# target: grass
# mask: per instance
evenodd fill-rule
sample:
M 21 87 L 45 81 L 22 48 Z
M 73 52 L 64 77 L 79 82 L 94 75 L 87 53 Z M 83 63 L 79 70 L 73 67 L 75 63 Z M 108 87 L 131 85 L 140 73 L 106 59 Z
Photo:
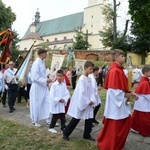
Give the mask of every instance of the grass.
M 93 142 L 85 140 L 74 140 L 66 141 L 62 139 L 62 135 L 60 134 L 56 134 L 47 133 L 47 130 L 43 129 L 30 127 L 11 121 L 7 120 L 3 118 L 0 118 L 0 149 L 7 150 L 55 150 L 96 150 L 97 148 L 96 144 Z M 105 103 L 106 94 L 106 90 L 102 88 L 99 92 L 100 97 L 102 102 L 101 103 L 101 107 L 97 115 L 97 119 L 99 120 L 103 118 L 104 107 Z M 100 66 L 102 66 L 105 62 L 93 61 L 95 65 Z M 24 100 L 22 100 L 21 106 L 25 104 Z M 47 63 L 49 67 L 50 65 L 50 61 L 48 61 Z M 65 60 L 63 65 L 65 65 L 66 61 Z M 73 90 L 71 90 L 72 94 Z
M 56 134 L 47 133 L 47 130 L 45 130 L 37 128 L 29 127 L 7 120 L 0 118 L 1 122 L 0 120 L 0 149 L 6 150 L 10 149 L 8 150 L 82 150 L 96 150 L 97 148 L 96 144 L 92 142 L 84 140 L 76 140 L 66 141 L 62 139 L 62 135 Z
M 4 119 L 5 118 L 0 118 L 0 149 L 6 150 L 10 149 L 8 150 L 96 150 L 97 148 L 96 143 L 89 141 L 80 139 L 78 140 L 74 140 L 66 141 L 62 139 L 62 135 L 58 133 L 59 134 L 55 134 L 49 133 L 44 129 L 31 127 L 20 124 L 19 123 Z M 102 101 L 102 105 L 97 115 L 97 118 L 98 120 L 102 118 L 103 116 L 104 107 L 106 91 L 107 90 L 103 89 L 100 92 L 100 96 Z M 22 99 L 22 103 L 18 104 L 18 105 L 22 106 L 26 104 L 25 103 L 24 99 Z M 74 90 L 71 90 L 71 94 L 73 91 Z
M 10 121 L 3 118 L 0 118 L 0 149 L 6 150 L 10 149 L 8 150 L 97 150 L 97 148 L 96 143 L 90 141 L 79 139 L 78 141 L 77 139 L 75 140 L 66 141 L 62 139 L 62 135 L 58 133 L 59 134 L 56 134 L 48 133 L 46 129 L 40 128 L 36 128 L 23 125 L 16 122 Z M 101 107 L 97 115 L 97 119 L 99 120 L 103 118 L 104 107 L 105 103 L 106 94 L 106 90 L 102 88 L 99 92 L 101 100 Z M 25 105 L 25 102 L 23 98 L 22 102 L 23 103 L 17 104 L 21 106 Z M 71 94 L 73 91 L 74 90 L 71 90 Z

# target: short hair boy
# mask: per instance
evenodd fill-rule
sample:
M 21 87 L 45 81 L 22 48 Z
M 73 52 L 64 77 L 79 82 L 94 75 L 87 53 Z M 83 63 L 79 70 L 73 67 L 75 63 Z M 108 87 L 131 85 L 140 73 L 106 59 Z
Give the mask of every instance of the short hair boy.
M 71 116 L 72 116 L 72 118 L 69 124 L 68 124 L 63 132 L 63 137 L 65 140 L 69 140 L 69 137 L 81 119 L 85 120 L 85 124 L 83 138 L 86 139 L 90 140 L 95 141 L 95 139 L 91 137 L 90 132 L 91 134 L 92 128 L 93 113 L 94 99 L 94 94 L 93 89 L 91 85 L 91 79 L 89 76 L 89 74 L 91 74 L 93 70 L 94 65 L 92 62 L 88 61 L 86 61 L 84 65 L 84 74 L 80 76 L 79 81 L 78 79 L 77 85 L 73 94 L 67 114 Z
M 65 107 L 70 96 L 69 92 L 65 84 L 65 83 L 62 82 L 63 75 L 63 71 L 62 70 L 58 70 L 56 74 L 56 81 L 53 83 L 52 83 L 50 91 L 50 108 L 51 106 L 50 110 L 50 114 L 51 113 L 53 114 L 51 122 L 49 129 L 49 132 L 55 133 L 57 132 L 54 128 L 56 124 L 58 117 L 59 116 L 60 116 L 61 124 L 61 129 L 62 131 L 65 127 L 65 121 L 66 123 L 65 116 Z

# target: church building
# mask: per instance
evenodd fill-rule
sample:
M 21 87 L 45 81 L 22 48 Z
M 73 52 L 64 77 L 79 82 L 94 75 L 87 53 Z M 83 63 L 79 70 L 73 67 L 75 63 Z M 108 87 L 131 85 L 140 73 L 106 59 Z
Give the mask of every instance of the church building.
M 28 51 L 33 43 L 33 39 L 34 41 L 36 38 L 36 43 L 34 46 L 35 48 L 40 47 L 44 47 L 53 50 L 61 50 L 59 49 L 66 50 L 73 44 L 75 34 L 75 30 L 79 27 L 83 29 L 82 30 L 87 37 L 87 39 L 90 45 L 89 50 L 104 50 L 101 42 L 100 39 L 99 31 L 102 30 L 103 26 L 105 26 L 104 17 L 102 14 L 103 7 L 108 4 L 110 0 L 88 0 L 88 5 L 84 10 L 84 11 L 53 19 L 40 22 L 40 13 L 37 9 L 37 11 L 35 15 L 35 19 L 33 23 L 29 26 L 25 34 L 21 40 L 20 42 L 20 46 L 19 50 L 22 51 Z

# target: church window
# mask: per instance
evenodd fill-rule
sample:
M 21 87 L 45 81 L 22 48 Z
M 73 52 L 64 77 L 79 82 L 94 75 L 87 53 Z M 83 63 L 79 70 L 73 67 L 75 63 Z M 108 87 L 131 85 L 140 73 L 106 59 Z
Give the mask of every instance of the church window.
M 64 46 L 64 49 L 68 49 L 68 47 L 66 43 Z
M 55 50 L 59 49 L 58 48 L 55 44 L 54 49 Z

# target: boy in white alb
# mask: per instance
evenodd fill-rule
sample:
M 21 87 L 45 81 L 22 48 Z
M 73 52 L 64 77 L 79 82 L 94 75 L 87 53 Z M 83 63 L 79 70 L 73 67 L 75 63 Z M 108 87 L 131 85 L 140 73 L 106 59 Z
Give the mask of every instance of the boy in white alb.
M 99 96 L 98 90 L 100 90 L 100 86 L 97 86 L 96 77 L 97 76 L 99 72 L 99 68 L 96 66 L 94 66 L 93 71 L 93 73 L 88 76 L 90 77 L 92 82 L 92 86 L 94 90 L 95 96 L 95 102 L 94 107 L 95 105 L 94 110 L 94 112 L 93 123 L 98 124 L 99 123 L 96 119 L 96 115 L 101 105 L 101 100 Z
M 92 86 L 91 79 L 89 76 L 89 74 L 91 74 L 93 70 L 94 65 L 92 62 L 88 61 L 84 63 L 84 74 L 80 76 L 79 81 L 78 79 L 77 85 L 74 92 L 70 102 L 69 108 L 67 114 L 71 116 L 72 116 L 72 118 L 69 124 L 68 124 L 63 132 L 63 137 L 65 140 L 69 140 L 69 136 L 73 131 L 81 119 L 85 120 L 85 124 L 83 138 L 86 139 L 93 141 L 95 141 L 95 139 L 91 137 L 90 132 L 91 134 L 92 129 L 93 113 L 93 109 L 95 101 L 95 97 Z
M 52 83 L 50 91 L 50 108 L 51 106 L 50 111 L 51 115 L 52 113 L 52 118 L 50 126 L 48 131 L 53 133 L 57 133 L 57 132 L 54 128 L 56 124 L 58 118 L 58 114 L 60 116 L 61 124 L 61 129 L 62 131 L 65 127 L 65 107 L 67 104 L 68 100 L 70 96 L 70 95 L 65 83 L 62 82 L 63 75 L 63 71 L 62 70 L 58 70 L 56 74 L 56 81 L 53 83 Z

